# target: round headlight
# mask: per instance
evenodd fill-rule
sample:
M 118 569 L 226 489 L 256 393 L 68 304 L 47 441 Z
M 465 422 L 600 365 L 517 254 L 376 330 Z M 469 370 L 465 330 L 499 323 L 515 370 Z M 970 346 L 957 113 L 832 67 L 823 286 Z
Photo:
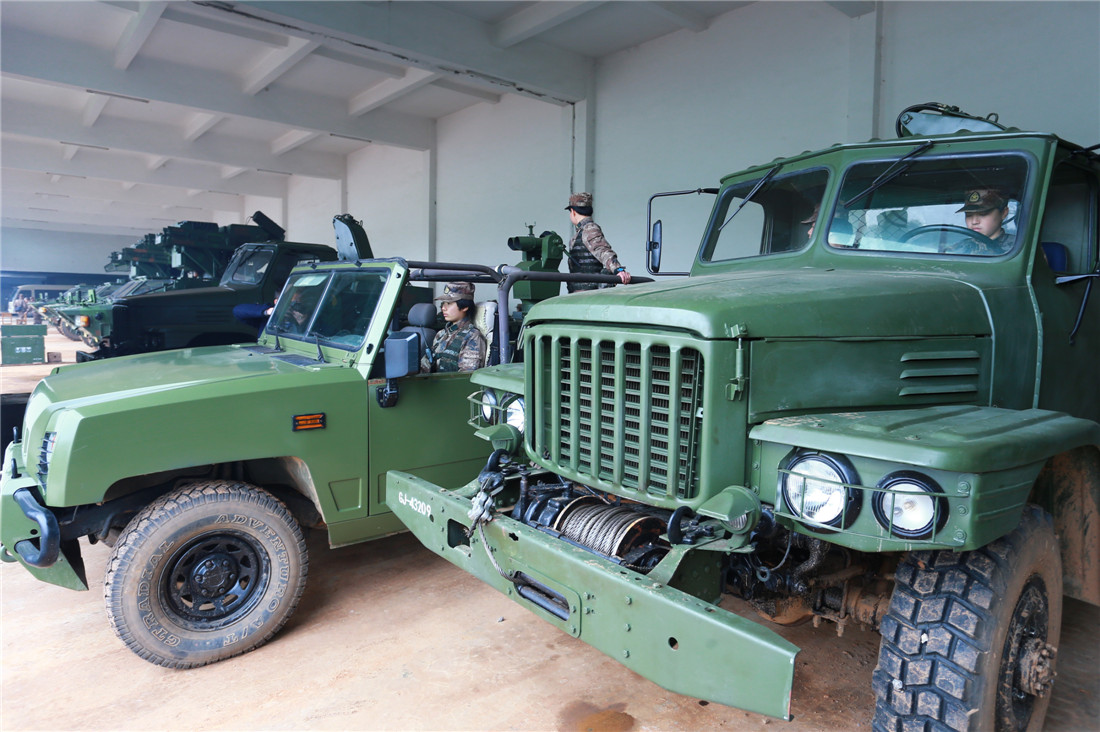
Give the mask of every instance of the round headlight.
M 488 424 L 493 423 L 496 409 L 498 402 L 495 392 L 490 389 L 485 389 L 481 395 L 481 404 L 480 411 L 482 419 Z
M 505 422 L 514 428 L 522 434 L 525 427 L 525 405 L 523 397 L 517 397 L 506 404 L 505 411 Z
M 858 513 L 861 491 L 848 488 L 847 485 L 858 485 L 859 481 L 854 469 L 844 458 L 827 454 L 801 451 L 796 451 L 785 462 L 786 472 L 781 474 L 781 490 L 787 506 L 794 515 L 810 522 L 836 527 L 846 527 L 852 523 Z
M 872 503 L 873 512 L 879 523 L 893 535 L 908 539 L 929 539 L 936 528 L 942 528 L 947 518 L 947 508 L 940 488 L 936 482 L 928 476 L 912 471 L 899 471 L 888 475 L 879 482 Z

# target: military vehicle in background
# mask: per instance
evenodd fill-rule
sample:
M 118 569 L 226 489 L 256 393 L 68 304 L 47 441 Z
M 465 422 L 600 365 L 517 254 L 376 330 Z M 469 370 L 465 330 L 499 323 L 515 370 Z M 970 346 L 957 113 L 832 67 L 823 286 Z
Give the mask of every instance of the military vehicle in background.
M 117 299 L 173 289 L 182 281 L 170 279 L 150 279 L 141 277 L 116 284 L 105 285 L 88 292 L 81 302 L 74 304 L 62 302 L 41 306 L 39 309 L 61 334 L 74 341 L 81 341 L 89 347 L 97 348 L 103 337 L 110 334 L 111 326 L 110 316 L 112 303 Z
M 234 317 L 233 310 L 236 305 L 272 303 L 295 265 L 307 261 L 331 261 L 336 259 L 336 250 L 326 245 L 284 241 L 285 230 L 257 211 L 252 218 L 259 226 L 222 227 L 219 231 L 224 245 L 220 250 L 215 244 L 214 232 L 207 227 L 168 227 L 157 242 L 158 249 L 142 246 L 122 250 L 117 259 L 131 261 L 131 273 L 149 276 L 169 268 L 178 273 L 181 267 L 207 266 L 217 272 L 216 254 L 227 245 L 251 238 L 253 242 L 237 245 L 215 286 L 188 287 L 189 283 L 201 279 L 196 269 L 184 269 L 185 274 L 170 291 L 157 292 L 115 299 L 108 308 L 100 309 L 101 333 L 82 334 L 94 339 L 98 347 L 93 353 L 77 352 L 79 361 L 178 348 L 248 342 L 257 338 L 257 327 Z
M 399 472 L 386 476 L 386 502 L 426 547 L 485 581 L 530 611 L 671 691 L 787 719 L 798 648 L 773 629 L 719 607 L 722 596 L 740 597 L 772 623 L 857 624 L 879 630 L 882 642 L 873 680 L 875 730 L 1020 730 L 1041 728 L 1055 676 L 1064 595 L 1100 605 L 1100 297 L 1091 292 L 1100 273 L 1100 155 L 1051 134 L 1019 131 L 939 105 L 918 105 L 898 117 L 898 139 L 841 145 L 772 162 L 727 176 L 714 188 L 678 192 L 716 197 L 688 276 L 666 283 L 569 295 L 536 304 L 524 319 L 524 362 L 479 370 L 472 422 L 494 450 L 480 478 L 462 486 L 460 474 L 441 481 Z M 660 220 L 647 233 L 650 272 L 659 272 L 663 236 Z
M 199 666 L 245 652 L 269 639 L 287 621 L 303 592 L 308 565 L 301 527 L 326 528 L 333 547 L 389 535 L 404 528 L 385 504 L 387 470 L 396 468 L 431 480 L 476 475 L 482 461 L 479 440 L 465 428 L 471 372 L 419 374 L 420 358 L 438 323 L 429 282 L 463 280 L 494 289 L 497 300 L 477 305 L 476 321 L 497 351 L 508 344 L 508 293 L 514 283 L 537 283 L 526 295 L 554 296 L 566 280 L 617 282 L 612 276 L 562 275 L 538 265 L 517 268 L 373 259 L 360 225 L 345 215 L 334 222 L 342 261 L 317 261 L 295 269 L 257 342 L 152 353 L 60 367 L 42 381 L 30 398 L 20 438 L 6 447 L 0 484 L 0 560 L 21 562 L 37 579 L 74 589 L 88 589 L 79 538 L 113 546 L 105 583 L 107 615 L 118 636 L 140 657 L 176 669 Z M 275 265 L 275 245 L 249 245 L 229 272 L 257 272 L 253 264 Z M 549 248 L 562 240 L 550 234 L 543 238 Z

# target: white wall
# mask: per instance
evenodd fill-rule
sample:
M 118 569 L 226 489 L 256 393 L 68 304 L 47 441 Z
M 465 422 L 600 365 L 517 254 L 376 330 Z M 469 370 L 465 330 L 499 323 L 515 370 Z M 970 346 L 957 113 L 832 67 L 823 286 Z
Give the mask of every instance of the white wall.
M 1050 132 L 1087 147 L 1100 142 L 1100 2 L 901 2 L 884 4 L 883 77 L 880 134 L 893 136 L 895 115 L 908 105 L 930 101 L 949 103 L 978 116 L 999 112 L 1001 123 L 1024 129 Z
M 125 236 L 102 234 L 88 234 L 7 227 L 0 228 L 0 269 L 5 272 L 20 271 L 43 271 L 73 273 L 103 273 L 110 253 L 135 244 L 140 240 L 141 236 Z
M 553 229 L 566 238 L 571 227 L 564 208 L 568 201 L 571 157 L 570 108 L 518 97 L 504 97 L 498 104 L 479 104 L 439 120 L 437 127 L 437 258 L 442 261 L 466 261 L 494 266 L 503 263 L 513 264 L 520 258 L 506 246 L 508 237 L 527 234 L 526 224 L 534 224 L 534 234 Z M 478 298 L 490 295 L 479 291 Z
M 431 258 L 429 227 L 429 177 L 431 153 L 377 145 L 372 145 L 348 156 L 347 213 L 362 221 L 376 257 L 401 257 L 414 260 Z
M 324 244 L 335 247 L 335 236 L 332 222 L 333 216 L 343 213 L 344 181 L 316 178 L 295 175 L 289 178 L 287 192 L 287 222 L 284 226 L 287 240 L 306 243 Z

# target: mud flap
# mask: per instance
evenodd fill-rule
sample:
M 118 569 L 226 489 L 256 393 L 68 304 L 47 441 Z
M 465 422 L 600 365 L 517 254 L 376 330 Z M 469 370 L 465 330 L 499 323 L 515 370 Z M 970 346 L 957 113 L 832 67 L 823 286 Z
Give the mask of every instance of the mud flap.
M 470 501 L 407 473 L 392 472 L 387 475 L 387 504 L 426 547 L 502 592 L 532 612 L 672 692 L 788 720 L 795 659 L 798 648 L 767 628 L 613 563 L 504 516 L 498 516 L 484 528 L 483 535 L 497 565 L 514 579 L 505 578 L 495 567 L 477 530 L 468 536 Z

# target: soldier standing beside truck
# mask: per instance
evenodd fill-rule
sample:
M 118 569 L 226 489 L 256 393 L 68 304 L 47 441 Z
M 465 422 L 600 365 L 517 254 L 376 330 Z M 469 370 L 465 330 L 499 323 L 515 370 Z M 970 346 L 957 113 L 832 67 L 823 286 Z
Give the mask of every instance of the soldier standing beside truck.
M 610 273 L 619 277 L 623 284 L 629 284 L 631 275 L 621 263 L 604 236 L 601 228 L 592 220 L 593 208 L 593 198 L 590 192 L 573 193 L 566 208 L 569 212 L 570 220 L 574 227 L 574 235 L 568 252 L 570 272 L 591 274 Z M 602 286 L 595 283 L 571 282 L 566 284 L 569 292 L 584 291 L 598 289 Z

